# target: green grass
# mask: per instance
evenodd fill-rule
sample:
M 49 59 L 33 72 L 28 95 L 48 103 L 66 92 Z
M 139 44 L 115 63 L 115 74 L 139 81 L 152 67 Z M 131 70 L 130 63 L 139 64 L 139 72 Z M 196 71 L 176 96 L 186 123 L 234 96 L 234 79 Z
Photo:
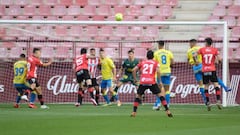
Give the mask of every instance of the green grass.
M 240 135 L 240 107 L 230 107 L 219 110 L 214 106 L 211 112 L 208 112 L 204 106 L 186 105 L 172 105 L 171 108 L 174 118 L 168 118 L 164 111 L 153 111 L 151 105 L 144 105 L 139 107 L 137 117 L 131 119 L 130 114 L 132 110 L 132 105 L 124 105 L 121 107 L 114 106 L 104 107 L 95 107 L 91 105 L 84 105 L 77 108 L 72 105 L 49 105 L 50 109 L 46 110 L 38 109 L 31 109 L 27 108 L 27 105 L 23 105 L 18 109 L 12 108 L 12 104 L 0 104 L 0 134 L 3 135 L 211 135 Z

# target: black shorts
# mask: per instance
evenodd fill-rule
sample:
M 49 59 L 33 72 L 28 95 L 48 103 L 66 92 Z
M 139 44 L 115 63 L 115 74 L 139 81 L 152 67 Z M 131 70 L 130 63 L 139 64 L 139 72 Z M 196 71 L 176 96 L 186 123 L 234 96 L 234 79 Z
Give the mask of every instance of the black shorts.
M 90 78 L 89 71 L 85 69 L 83 69 L 76 72 L 77 81 L 78 83 L 82 83 L 84 79 L 85 80 L 91 79 Z
M 142 95 L 143 95 L 146 89 L 150 89 L 150 90 L 153 94 L 157 94 L 161 92 L 157 84 L 147 85 L 140 84 L 137 91 L 137 94 Z
M 203 79 L 203 84 L 209 84 L 210 80 L 212 82 L 218 82 L 217 75 L 216 76 L 216 71 L 213 71 L 209 72 L 204 72 L 202 73 Z
M 92 87 L 99 86 L 98 82 L 97 84 L 97 79 L 96 78 L 92 78 L 91 77 Z
M 30 78 L 32 79 L 28 79 L 27 81 L 30 85 L 35 83 L 36 85 L 36 87 L 40 87 L 40 85 L 37 80 L 37 78 Z

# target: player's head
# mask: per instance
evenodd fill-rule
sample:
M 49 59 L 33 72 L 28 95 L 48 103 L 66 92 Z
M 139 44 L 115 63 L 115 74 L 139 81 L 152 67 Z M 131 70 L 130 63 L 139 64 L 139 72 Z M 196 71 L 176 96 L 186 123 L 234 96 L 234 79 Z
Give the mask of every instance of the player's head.
M 26 59 L 26 55 L 24 54 L 20 54 L 19 59 L 21 60 L 25 60 Z
M 105 52 L 103 48 L 100 48 L 99 54 L 101 58 L 104 58 L 105 56 Z
M 160 49 L 163 48 L 165 43 L 163 42 L 165 41 L 159 40 L 158 42 L 157 40 L 158 46 Z
M 129 59 L 133 59 L 134 57 L 134 51 L 132 49 L 128 51 L 128 55 Z
M 82 48 L 80 52 L 81 56 L 82 54 L 86 54 L 87 53 L 87 49 L 86 48 Z
M 91 48 L 90 51 L 90 55 L 95 56 L 96 54 L 95 48 Z
M 150 51 L 147 51 L 147 59 L 153 59 L 154 57 L 154 52 L 152 50 L 148 50 Z
M 33 48 L 33 55 L 38 58 L 40 58 L 41 54 L 41 52 L 40 48 Z
M 195 46 L 197 42 L 197 40 L 195 39 L 191 39 L 189 42 L 191 48 Z
M 212 40 L 211 38 L 206 38 L 205 41 L 205 45 L 207 46 L 211 46 L 213 41 Z

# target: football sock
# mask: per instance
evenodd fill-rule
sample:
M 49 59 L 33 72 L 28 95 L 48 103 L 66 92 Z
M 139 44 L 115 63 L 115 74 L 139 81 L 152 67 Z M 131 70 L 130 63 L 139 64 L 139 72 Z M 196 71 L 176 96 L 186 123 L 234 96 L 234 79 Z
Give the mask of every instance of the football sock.
M 224 88 L 224 89 L 226 92 L 228 88 L 227 87 L 220 78 L 218 78 L 218 82 L 221 87 Z
M 83 93 L 81 89 L 79 89 L 78 94 L 78 98 L 77 102 L 81 104 L 82 104 Z
M 112 97 L 113 95 L 113 97 L 117 102 L 119 100 L 118 97 L 117 93 L 114 91 Z
M 31 92 L 30 99 L 30 103 L 34 103 L 35 101 L 36 96 L 36 92 L 32 91 L 34 92 Z
M 204 92 L 204 88 L 203 87 L 205 86 L 200 86 L 200 91 L 202 98 L 204 102 L 205 104 L 206 102 L 206 97 Z
M 160 99 L 157 95 L 156 97 L 156 100 L 154 104 L 155 108 L 156 107 L 160 104 Z
M 99 101 L 99 91 L 97 89 L 95 97 L 95 101 L 99 104 L 98 99 Z
M 108 105 L 110 102 L 110 101 L 108 97 L 106 90 L 103 94 L 103 96 L 105 100 L 107 103 Z
M 209 101 L 209 94 L 207 89 L 205 89 L 204 94 L 205 92 L 206 102 L 207 104 Z
M 165 99 L 167 103 L 167 104 L 169 108 L 170 102 L 170 91 L 166 91 Z
M 19 92 L 16 99 L 16 103 L 19 104 L 21 99 L 21 94 Z
M 39 100 L 41 105 L 44 105 L 43 96 L 42 95 L 38 95 L 38 100 Z
M 219 87 L 215 87 L 216 95 L 216 99 L 219 100 L 220 100 L 220 98 L 221 92 Z
M 161 102 L 165 109 L 165 110 L 169 110 L 169 109 L 167 105 L 167 103 L 164 96 L 162 96 L 158 97 L 160 98 Z
M 133 105 L 133 112 L 137 112 L 137 107 L 138 109 L 139 104 L 141 101 L 139 98 L 135 98 Z
M 117 85 L 114 89 L 115 92 L 117 93 L 119 87 Z

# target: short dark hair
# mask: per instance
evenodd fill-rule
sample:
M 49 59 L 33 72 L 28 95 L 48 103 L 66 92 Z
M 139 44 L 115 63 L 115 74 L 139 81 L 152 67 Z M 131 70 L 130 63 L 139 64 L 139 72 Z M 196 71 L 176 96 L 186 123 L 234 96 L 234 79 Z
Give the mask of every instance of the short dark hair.
M 212 41 L 213 43 L 212 39 L 208 37 L 209 38 L 205 38 L 205 41 L 207 45 L 212 45 Z
M 95 50 L 95 48 L 91 48 L 90 51 Z
M 191 43 L 194 43 L 198 41 L 196 39 L 192 39 L 188 41 Z
M 158 45 L 160 46 L 164 46 L 164 41 L 163 40 L 159 40 L 158 42 L 157 40 Z
M 80 52 L 80 54 L 86 54 L 87 53 L 87 49 L 86 48 L 82 48 Z
M 128 51 L 128 55 L 130 53 L 134 53 L 134 51 L 135 50 L 131 49 Z
M 20 56 L 20 58 L 24 58 L 25 60 L 26 56 L 25 54 L 20 54 L 19 58 Z
M 102 48 L 100 48 L 100 51 L 103 52 L 105 50 Z
M 35 52 L 40 51 L 40 48 L 33 48 L 33 53 L 37 53 Z
M 152 50 L 148 50 L 150 51 L 147 51 L 147 58 L 149 59 L 153 59 L 154 58 L 154 54 Z

